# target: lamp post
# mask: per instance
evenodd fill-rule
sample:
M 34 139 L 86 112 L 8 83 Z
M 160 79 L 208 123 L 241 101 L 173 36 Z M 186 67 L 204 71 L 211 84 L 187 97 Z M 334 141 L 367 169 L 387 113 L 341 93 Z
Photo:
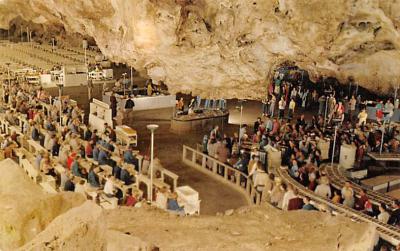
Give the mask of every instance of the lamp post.
M 386 121 L 384 117 L 382 128 L 382 134 L 381 141 L 380 150 L 380 154 L 382 154 L 383 147 L 383 143 L 385 131 L 385 123 Z
M 337 131 L 338 127 L 336 124 L 335 128 L 334 139 L 332 153 L 331 162 L 331 166 L 333 166 L 334 159 L 335 153 L 336 142 L 337 136 Z
M 60 122 L 60 127 L 62 127 L 62 113 L 63 115 L 62 108 L 62 90 L 63 84 L 61 78 L 59 78 L 59 83 L 58 81 L 57 86 L 59 89 L 59 93 L 60 109 L 60 119 L 59 124 Z
M 133 87 L 133 68 L 131 65 L 130 70 L 130 76 L 131 84 Z
M 326 98 L 325 107 L 324 117 L 324 121 L 323 128 L 325 132 L 325 130 L 327 116 L 328 102 L 329 98 L 327 94 Z
M 124 73 L 122 74 L 123 78 L 123 84 L 122 82 L 123 88 L 123 93 L 125 97 L 126 88 L 125 87 L 125 81 L 127 73 Z
M 243 102 L 246 102 L 246 100 L 241 100 L 239 101 L 240 103 L 240 107 L 237 107 L 235 108 L 240 109 L 240 114 L 239 129 L 239 147 L 241 144 L 241 134 L 240 136 L 242 126 L 243 110 Z
M 156 124 L 151 124 L 147 125 L 147 130 L 148 128 L 151 132 L 151 151 L 150 168 L 150 192 L 149 196 L 150 200 L 150 204 L 152 204 L 153 194 L 153 168 L 154 150 L 154 132 L 159 126 Z
M 6 63 L 7 67 L 7 75 L 8 73 L 7 78 L 7 83 L 9 88 L 10 86 L 10 63 L 8 62 Z

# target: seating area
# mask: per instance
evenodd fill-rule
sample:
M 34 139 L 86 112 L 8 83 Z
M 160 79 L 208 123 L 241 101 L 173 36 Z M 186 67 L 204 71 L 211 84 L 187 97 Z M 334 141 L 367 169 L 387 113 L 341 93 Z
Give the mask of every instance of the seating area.
M 30 107 L 25 114 L 21 114 L 21 107 L 13 106 L 12 99 L 24 99 L 24 97 L 9 96 L 7 102 L 3 102 L 2 107 L 10 111 L 3 115 L 0 124 L 5 149 L 11 148 L 11 153 L 7 157 L 15 159 L 24 170 L 28 177 L 41 186 L 46 192 L 55 193 L 62 191 L 72 191 L 81 193 L 86 197 L 105 208 L 114 208 L 120 205 L 133 206 L 148 202 L 153 203 L 163 209 L 180 214 L 200 214 L 200 202 L 193 207 L 188 196 L 194 193 L 198 197 L 198 193 L 190 188 L 178 187 L 178 175 L 166 169 L 157 161 L 153 170 L 154 176 L 152 183 L 150 177 L 149 160 L 133 149 L 137 146 L 137 135 L 134 141 L 125 139 L 117 141 L 117 135 L 113 128 L 106 124 L 101 126 L 102 130 L 100 131 L 82 123 L 83 115 L 81 111 L 74 102 L 66 102 L 66 109 L 60 125 L 60 114 L 53 111 L 60 111 L 56 106 L 57 102 L 48 103 L 44 100 L 38 100 L 35 106 Z M 188 211 L 184 209 L 179 205 L 187 205 Z M 18 89 L 14 85 L 9 91 L 13 94 L 13 88 Z M 181 188 L 181 196 L 177 195 Z M 29 96 L 31 94 L 25 93 L 23 95 Z M 169 203 L 174 205 L 171 209 Z

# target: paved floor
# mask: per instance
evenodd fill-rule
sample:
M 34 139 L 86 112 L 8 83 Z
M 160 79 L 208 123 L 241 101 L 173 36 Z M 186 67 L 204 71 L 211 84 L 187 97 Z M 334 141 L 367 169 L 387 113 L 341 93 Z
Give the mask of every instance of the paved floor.
M 198 171 L 182 163 L 182 145 L 185 144 L 194 147 L 196 143 L 201 141 L 203 133 L 201 132 L 183 136 L 171 133 L 170 130 L 170 122 L 168 118 L 173 114 L 170 110 L 159 110 L 155 111 L 147 111 L 145 114 L 137 112 L 135 121 L 132 122 L 132 127 L 138 131 L 139 149 L 143 152 L 149 152 L 150 138 L 150 134 L 146 127 L 147 124 L 156 123 L 161 127 L 156 131 L 155 138 L 155 156 L 159 158 L 164 167 L 179 175 L 178 185 L 189 185 L 199 192 L 201 201 L 201 214 L 214 215 L 218 212 L 222 212 L 229 209 L 236 208 L 247 205 L 246 199 L 243 195 L 224 184 L 215 180 L 209 176 Z

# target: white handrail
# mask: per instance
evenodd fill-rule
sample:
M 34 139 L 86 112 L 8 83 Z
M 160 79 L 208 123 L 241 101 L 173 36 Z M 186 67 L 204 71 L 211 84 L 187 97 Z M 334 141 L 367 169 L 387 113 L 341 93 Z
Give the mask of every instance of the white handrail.
M 256 190 L 253 185 L 252 180 L 244 173 L 210 156 L 183 144 L 183 150 L 182 161 L 186 164 L 214 177 L 231 186 L 245 195 L 250 204 L 259 204 L 261 199 L 261 193 Z

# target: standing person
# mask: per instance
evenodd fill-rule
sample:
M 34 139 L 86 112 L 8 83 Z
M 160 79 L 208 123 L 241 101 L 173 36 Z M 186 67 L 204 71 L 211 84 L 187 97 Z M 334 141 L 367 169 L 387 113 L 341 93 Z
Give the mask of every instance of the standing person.
M 309 93 L 309 91 L 307 90 L 305 90 L 301 98 L 302 98 L 302 108 L 306 108 L 307 104 L 307 100 Z
M 262 115 L 267 115 L 268 113 L 269 97 L 268 93 L 267 92 L 265 99 L 262 100 Z
M 366 125 L 368 116 L 368 112 L 367 114 L 366 109 L 363 109 L 358 115 L 359 122 L 358 123 L 359 126 L 363 126 Z
M 323 95 L 318 99 L 319 107 L 318 115 L 323 115 L 325 111 L 324 112 L 325 108 L 326 102 L 326 97 L 327 96 Z
M 378 123 L 380 123 L 382 121 L 383 117 L 383 103 L 382 101 L 378 101 L 380 102 L 376 104 L 376 118 Z
M 257 133 L 258 129 L 259 131 L 259 127 L 261 124 L 261 119 L 262 118 L 258 117 L 256 122 L 254 124 L 254 133 Z
M 350 121 L 353 122 L 353 118 L 355 114 L 357 100 L 356 99 L 354 96 L 355 95 L 353 95 L 350 100 L 349 103 L 349 113 Z
M 269 107 L 269 113 L 272 119 L 274 117 L 274 113 L 276 101 L 276 99 L 274 95 L 273 96 L 272 94 L 271 99 L 269 102 L 270 106 Z
M 389 98 L 385 104 L 384 108 L 384 112 L 388 115 L 385 116 L 385 119 L 386 121 L 390 120 L 394 113 L 394 106 Z
M 284 118 L 284 114 L 286 105 L 286 103 L 283 96 L 282 98 L 281 96 L 281 98 L 278 104 L 279 112 L 279 116 L 278 114 L 279 119 L 283 119 Z
M 296 103 L 294 99 L 291 99 L 290 104 L 289 102 L 288 118 L 289 122 L 293 117 L 293 116 L 295 109 Z
M 112 118 L 116 117 L 117 113 L 117 105 L 118 103 L 114 93 L 112 93 L 110 97 L 110 107 L 112 111 Z
M 354 206 L 354 192 L 352 188 L 350 183 L 347 181 L 341 191 L 342 196 L 343 200 L 343 205 L 347 206 L 351 208 L 355 207 Z

